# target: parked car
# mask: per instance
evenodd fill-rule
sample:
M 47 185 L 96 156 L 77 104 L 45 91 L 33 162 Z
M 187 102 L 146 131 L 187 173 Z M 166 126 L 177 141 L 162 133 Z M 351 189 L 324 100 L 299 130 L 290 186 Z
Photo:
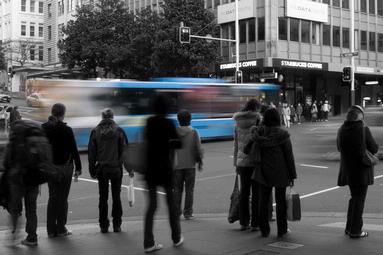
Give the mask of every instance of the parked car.
M 0 102 L 4 102 L 9 103 L 11 102 L 11 96 L 4 94 L 0 94 Z
M 47 107 L 48 105 L 48 101 L 50 101 L 46 98 L 45 98 L 44 94 L 38 93 L 33 93 L 27 97 L 26 102 L 27 100 L 27 105 L 33 107 Z

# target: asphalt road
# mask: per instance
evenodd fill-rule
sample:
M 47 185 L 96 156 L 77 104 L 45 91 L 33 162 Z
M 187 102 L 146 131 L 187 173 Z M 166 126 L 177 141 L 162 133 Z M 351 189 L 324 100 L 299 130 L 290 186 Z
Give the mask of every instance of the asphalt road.
M 345 213 L 349 197 L 347 188 L 336 187 L 339 163 L 336 159 L 337 155 L 335 144 L 335 139 L 337 130 L 341 124 L 342 120 L 338 118 L 328 122 L 308 123 L 293 126 L 290 130 L 298 175 L 294 188 L 302 197 L 302 212 L 307 213 Z M 230 196 L 233 186 L 235 176 L 232 157 L 233 141 L 221 141 L 204 143 L 205 161 L 203 172 L 197 174 L 194 209 L 195 214 L 216 213 L 226 213 L 228 209 Z M 97 183 L 88 176 L 87 154 L 81 154 L 83 166 L 83 173 L 78 182 L 73 182 L 70 196 L 68 221 L 73 222 L 97 221 L 98 213 L 98 190 Z M 370 186 L 365 209 L 365 213 L 376 214 L 381 214 L 383 210 L 383 199 L 381 195 L 383 190 L 383 162 L 375 168 L 376 185 Z M 122 188 L 122 198 L 125 217 L 135 216 L 142 217 L 146 206 L 145 195 L 145 190 L 136 190 L 136 204 L 131 209 L 128 204 L 126 188 Z M 372 124 L 372 131 L 379 144 L 383 144 L 383 130 L 380 126 L 383 122 L 383 112 L 377 110 L 369 112 L 366 116 L 367 123 Z M 44 226 L 46 219 L 46 212 L 48 192 L 45 184 L 41 188 L 41 195 L 38 199 L 38 208 L 39 222 Z M 157 215 L 166 215 L 165 199 L 160 199 Z M 3 210 L 0 214 L 0 229 L 7 225 L 7 213 Z M 135 177 L 135 187 L 145 189 L 145 185 L 139 176 Z M 123 183 L 127 185 L 129 176 L 125 176 Z M 158 196 L 164 197 L 163 193 Z

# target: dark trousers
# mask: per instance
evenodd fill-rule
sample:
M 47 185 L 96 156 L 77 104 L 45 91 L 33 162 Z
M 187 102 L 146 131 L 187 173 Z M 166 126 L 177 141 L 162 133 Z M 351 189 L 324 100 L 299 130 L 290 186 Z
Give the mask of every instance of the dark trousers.
M 195 167 L 190 169 L 178 169 L 174 171 L 174 193 L 175 201 L 177 208 L 177 212 L 184 215 L 186 217 L 193 215 L 193 208 L 194 188 L 195 184 L 196 172 Z M 185 200 L 183 212 L 181 209 L 182 199 L 182 194 L 185 186 Z
M 254 180 L 253 182 L 251 178 L 254 171 L 254 167 L 237 167 L 237 170 L 240 176 L 240 182 L 241 186 L 240 191 L 240 224 L 243 226 L 249 226 L 250 216 L 251 214 L 251 227 L 258 227 L 259 223 L 258 224 L 259 218 L 259 185 Z M 249 206 L 250 190 L 251 192 L 251 213 L 250 215 Z
M 64 174 L 62 179 L 58 182 L 48 182 L 49 193 L 49 197 L 47 209 L 47 229 L 48 235 L 54 235 L 67 232 L 67 230 L 65 226 L 67 222 L 68 206 L 68 198 L 70 190 L 72 180 L 73 170 L 73 166 L 66 165 L 64 166 L 57 166 Z
M 155 244 L 153 232 L 153 221 L 155 212 L 157 208 L 157 185 L 148 183 L 148 195 L 149 201 L 145 217 L 144 230 L 144 248 L 148 248 L 153 246 Z M 166 195 L 166 200 L 168 208 L 169 214 L 169 219 L 171 230 L 171 234 L 173 242 L 175 243 L 179 242 L 181 236 L 181 232 L 180 221 L 178 211 L 176 211 L 176 206 L 174 201 L 173 188 L 169 186 L 164 187 Z
M 39 187 L 24 187 L 10 183 L 9 186 L 9 211 L 11 216 L 13 231 L 17 231 L 19 220 L 18 220 L 22 213 L 23 206 L 22 205 L 22 201 L 24 197 L 24 201 L 26 222 L 25 230 L 29 238 L 37 238 L 37 232 L 36 234 L 37 226 L 37 215 L 36 211 L 37 205 L 37 199 L 39 191 Z
M 278 235 L 283 234 L 287 232 L 287 215 L 286 192 L 286 187 L 275 187 L 276 212 L 277 223 Z M 259 224 L 261 231 L 263 235 L 267 235 L 270 233 L 269 216 L 269 207 L 270 195 L 272 191 L 272 187 L 268 187 L 260 184 L 260 220 Z
M 367 184 L 366 186 L 349 186 L 350 191 L 351 195 L 351 200 L 350 198 L 348 206 L 347 217 L 346 230 L 352 235 L 358 235 L 360 234 L 362 230 L 363 222 L 362 216 L 364 208 L 365 200 L 368 188 Z
M 122 179 L 122 171 L 118 172 L 108 173 L 102 172 L 98 175 L 99 197 L 99 223 L 101 228 L 109 228 L 108 207 L 108 202 L 109 180 L 111 184 L 112 200 L 112 207 L 113 227 L 120 227 L 122 220 L 121 218 L 123 213 L 120 195 L 121 191 Z

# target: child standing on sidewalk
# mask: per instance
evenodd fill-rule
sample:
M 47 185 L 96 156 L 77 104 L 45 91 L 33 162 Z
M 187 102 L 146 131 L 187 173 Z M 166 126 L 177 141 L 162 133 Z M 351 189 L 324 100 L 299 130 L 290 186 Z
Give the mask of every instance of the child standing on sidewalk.
M 190 126 L 191 118 L 190 112 L 186 110 L 182 110 L 178 112 L 177 116 L 180 127 L 177 128 L 177 132 L 182 142 L 182 148 L 176 150 L 174 178 L 175 200 L 177 208 L 180 215 L 183 214 L 185 219 L 189 220 L 194 218 L 193 213 L 193 201 L 195 181 L 196 172 L 195 165 L 198 164 L 198 170 L 202 172 L 202 152 L 200 138 L 197 131 Z M 182 194 L 185 185 L 185 202 L 183 211 L 181 210 Z

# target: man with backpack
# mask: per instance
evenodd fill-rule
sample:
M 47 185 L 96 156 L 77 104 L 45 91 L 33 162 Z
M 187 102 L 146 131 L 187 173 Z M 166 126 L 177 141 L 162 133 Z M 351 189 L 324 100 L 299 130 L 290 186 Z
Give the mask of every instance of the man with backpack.
M 22 201 L 24 198 L 25 209 L 27 238 L 20 243 L 29 246 L 37 246 L 37 216 L 36 212 L 37 202 L 37 198 L 39 191 L 39 185 L 48 181 L 48 173 L 51 169 L 51 151 L 49 143 L 39 124 L 29 121 L 23 120 L 19 120 L 14 123 L 13 129 L 10 134 L 9 141 L 6 148 L 3 165 L 5 169 L 6 180 L 8 187 L 8 210 L 10 214 L 11 224 L 12 241 L 16 242 L 19 230 L 19 218 L 21 215 L 23 207 Z M 12 243 L 14 246 L 16 243 Z
M 113 225 L 114 232 L 121 232 L 122 216 L 122 206 L 120 197 L 123 173 L 122 171 L 123 157 L 124 150 L 128 144 L 127 138 L 123 130 L 114 122 L 112 110 L 107 108 L 102 111 L 102 119 L 98 126 L 92 130 L 88 146 L 88 152 L 89 170 L 90 174 L 93 179 L 98 179 L 99 191 L 99 221 L 101 233 L 107 233 L 109 228 L 108 209 L 108 199 L 109 181 L 111 186 L 113 205 L 112 209 Z M 131 169 L 127 169 L 132 178 L 134 174 Z
M 62 176 L 59 180 L 52 180 L 48 182 L 49 196 L 47 211 L 47 229 L 48 237 L 52 238 L 57 237 L 61 237 L 71 235 L 71 231 L 66 228 L 68 209 L 68 199 L 73 173 L 73 160 L 75 164 L 75 176 L 79 176 L 81 173 L 81 161 L 72 129 L 63 122 L 65 115 L 66 109 L 64 105 L 60 103 L 57 103 L 52 106 L 51 115 L 46 123 L 42 124 L 42 126 L 52 147 L 53 157 L 53 163 Z

